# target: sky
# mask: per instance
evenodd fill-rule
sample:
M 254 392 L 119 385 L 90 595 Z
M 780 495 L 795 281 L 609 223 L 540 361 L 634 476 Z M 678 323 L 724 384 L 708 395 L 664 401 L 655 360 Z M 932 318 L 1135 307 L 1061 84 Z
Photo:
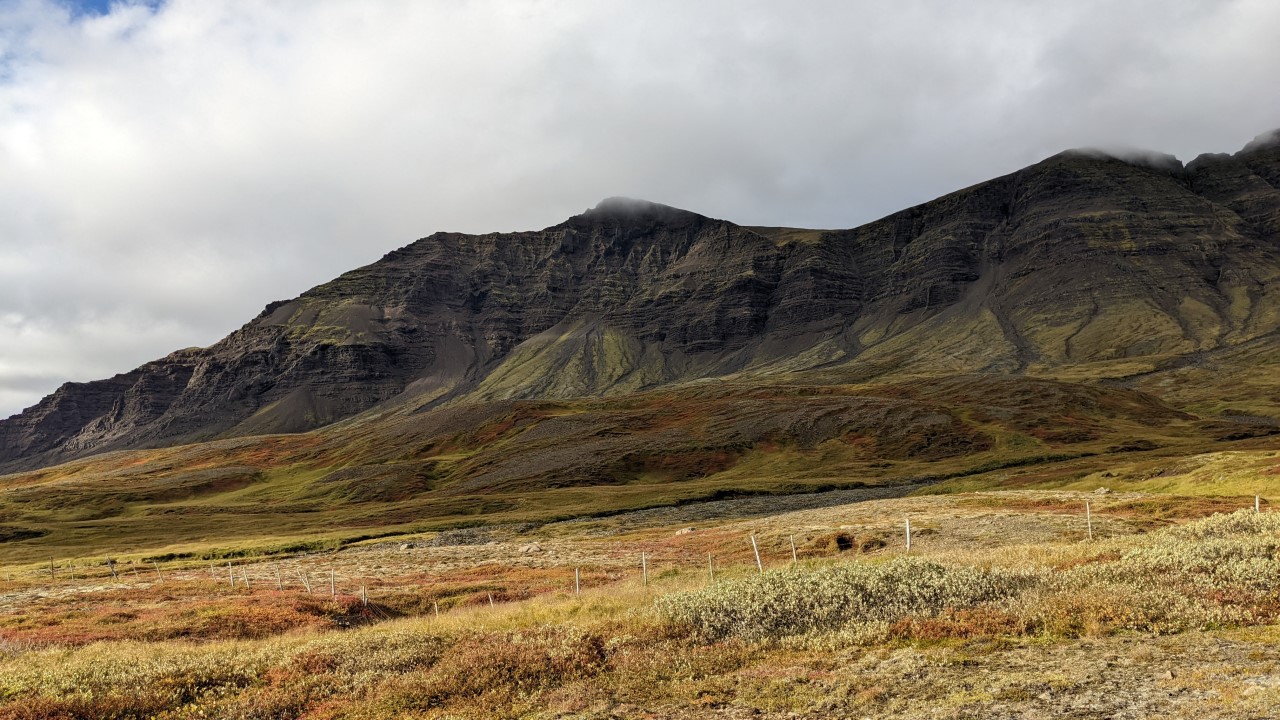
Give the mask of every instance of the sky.
M 0 418 L 22 410 L 64 382 L 106 378 L 177 349 L 211 344 L 253 317 L 270 301 L 290 297 L 434 231 L 489 232 L 549 227 L 613 195 L 643 198 L 746 224 L 849 228 L 1075 147 L 1150 148 L 1189 160 L 1201 152 L 1234 152 L 1256 135 L 1280 126 L 1280 4 L 1270 0 L 868 1 L 644 0 L 531 1 L 169 0 L 162 2 L 0 0 Z

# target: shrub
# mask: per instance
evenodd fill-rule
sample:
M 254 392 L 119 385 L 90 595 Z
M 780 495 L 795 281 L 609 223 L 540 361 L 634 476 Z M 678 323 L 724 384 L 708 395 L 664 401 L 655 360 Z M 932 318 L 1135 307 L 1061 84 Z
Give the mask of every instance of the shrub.
M 1071 578 L 1057 578 L 1050 583 L 1017 599 L 1012 605 L 1011 612 L 1022 619 L 1029 632 L 1070 637 L 1104 635 L 1119 631 L 1136 631 L 1166 634 L 1197 628 L 1206 628 L 1239 622 L 1245 619 L 1243 614 L 1232 609 L 1202 602 L 1181 593 L 1157 586 L 1141 587 L 1136 583 L 1102 582 L 1077 583 Z
M 1082 566 L 1071 571 L 1068 578 L 1077 585 L 1095 582 L 1129 583 L 1147 587 L 1161 587 L 1178 590 L 1187 594 L 1222 599 L 1232 596 L 1260 599 L 1280 589 L 1280 516 L 1256 514 L 1250 511 L 1238 511 L 1228 515 L 1216 515 L 1152 535 L 1145 542 L 1124 552 L 1116 562 Z
M 717 640 L 732 637 L 753 640 L 777 640 L 785 637 L 844 629 L 852 624 L 893 622 L 905 617 L 935 615 L 947 609 L 965 607 L 1011 597 L 1038 581 L 1038 573 L 952 567 L 913 558 L 899 558 L 884 564 L 854 564 L 813 569 L 792 569 L 722 584 L 700 591 L 674 594 L 658 599 L 659 610 L 670 622 L 685 627 L 701 640 Z

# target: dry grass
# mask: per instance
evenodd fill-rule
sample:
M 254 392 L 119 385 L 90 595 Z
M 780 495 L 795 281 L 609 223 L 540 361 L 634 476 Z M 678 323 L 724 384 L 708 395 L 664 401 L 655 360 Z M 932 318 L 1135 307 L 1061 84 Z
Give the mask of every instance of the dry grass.
M 500 546 L 433 547 L 422 551 L 455 556 L 457 568 L 415 577 L 418 609 L 427 598 L 466 598 L 420 618 L 373 618 L 342 631 L 363 609 L 350 595 L 337 604 L 295 605 L 306 596 L 272 590 L 232 593 L 205 580 L 173 576 L 160 598 L 151 587 L 49 599 L 11 616 L 0 649 L 0 718 L 107 717 L 433 717 L 620 716 L 701 717 L 751 712 L 819 717 L 847 714 L 917 717 L 943 707 L 959 718 L 1007 707 L 1110 708 L 1089 694 L 1099 681 L 1077 671 L 1092 666 L 1095 643 L 1139 642 L 1142 648 L 1171 647 L 1158 638 L 1250 657 L 1256 668 L 1280 667 L 1280 659 L 1236 630 L 1274 622 L 1280 609 L 1280 516 L 1244 512 L 1212 517 L 1152 533 L 1132 533 L 1125 517 L 1098 517 L 1102 538 L 1092 544 L 1064 534 L 1059 523 L 1076 521 L 1050 501 L 1074 502 L 1074 495 L 1019 493 L 982 498 L 936 497 L 878 501 L 729 523 L 675 536 L 672 526 L 637 532 L 621 519 L 613 541 L 545 536 L 541 553 L 465 569 L 463 559 Z M 873 535 L 911 511 L 925 529 L 913 559 L 893 547 L 814 554 L 794 568 L 780 559 L 778 541 L 791 533 Z M 597 563 L 590 586 L 576 598 L 566 582 L 490 608 L 482 587 L 533 587 L 548 578 L 572 578 L 545 556 L 573 549 Z M 1147 684 L 1169 651 L 1130 649 L 1148 675 L 1130 677 L 1129 702 L 1156 709 L 1171 695 Z M 1210 673 L 1201 681 L 1183 680 L 1178 696 L 1200 708 L 1203 717 L 1232 717 L 1205 692 L 1221 685 Z M 630 567 L 629 551 L 608 550 L 618 537 L 657 556 L 647 588 Z M 774 569 L 759 577 L 749 566 L 745 533 L 756 532 Z M 345 550 L 328 559 L 390 560 L 404 551 L 375 546 Z M 1269 692 L 1266 678 L 1237 689 L 1239 707 L 1255 704 Z M 725 563 L 711 588 L 697 559 L 710 547 Z M 991 538 L 952 532 L 993 517 L 999 521 Z M 88 627 L 110 633 L 114 614 L 121 638 L 86 644 Z M 1134 502 L 1131 496 L 1097 496 L 1101 510 Z M 974 667 L 999 669 L 992 682 L 973 683 Z M 1188 649 L 1185 666 L 1207 663 Z
M 26 564 L 109 552 L 125 556 L 242 557 L 336 548 L 371 537 L 386 537 L 471 525 L 551 521 L 739 496 L 777 496 L 842 488 L 946 482 L 942 489 L 1045 487 L 1084 482 L 1138 455 L 1181 457 L 1222 449 L 1220 422 L 1206 423 L 1132 391 L 1034 379 L 963 375 L 917 382 L 844 385 L 779 377 L 776 384 L 698 384 L 612 398 L 490 403 L 423 413 L 391 413 L 342 423 L 310 433 L 242 438 L 168 448 L 115 453 L 0 478 L 0 564 Z

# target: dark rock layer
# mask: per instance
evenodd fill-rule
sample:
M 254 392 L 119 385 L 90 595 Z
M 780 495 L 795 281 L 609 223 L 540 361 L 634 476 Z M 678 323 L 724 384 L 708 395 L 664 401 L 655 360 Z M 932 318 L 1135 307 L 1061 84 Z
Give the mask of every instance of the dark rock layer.
M 1273 134 L 1232 155 L 1204 155 L 1188 165 L 1126 161 L 1091 152 L 1071 152 L 851 230 L 821 231 L 745 227 L 660 205 L 617 198 L 543 231 L 488 235 L 434 234 L 288 301 L 272 303 L 256 318 L 212 347 L 182 351 L 104 381 L 67 384 L 21 414 L 0 422 L 0 469 L 32 467 L 108 450 L 175 444 L 223 436 L 309 430 L 378 406 L 411 409 L 466 398 L 562 397 L 623 392 L 702 378 L 801 371 L 887 372 L 938 367 L 969 372 L 1050 372 L 1054 367 L 1186 355 L 1238 343 L 1273 331 L 1280 320 L 1280 143 Z

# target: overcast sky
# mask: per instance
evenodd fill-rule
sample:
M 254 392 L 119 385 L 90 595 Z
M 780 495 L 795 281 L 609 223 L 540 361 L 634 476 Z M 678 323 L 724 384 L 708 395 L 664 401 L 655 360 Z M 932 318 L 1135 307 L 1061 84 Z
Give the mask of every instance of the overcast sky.
M 271 300 L 286 298 L 438 229 L 475 232 L 543 228 L 616 194 L 648 199 L 747 224 L 849 227 L 1029 164 L 1070 146 L 1130 146 L 1163 150 L 1188 160 L 1200 152 L 1237 150 L 1255 135 L 1280 125 L 1280 2 L 1111 2 L 782 2 L 657 0 L 560 2 L 175 0 L 161 4 L 0 0 L 0 417 L 17 412 L 66 381 L 107 377 L 179 348 L 210 344 L 248 320 Z

